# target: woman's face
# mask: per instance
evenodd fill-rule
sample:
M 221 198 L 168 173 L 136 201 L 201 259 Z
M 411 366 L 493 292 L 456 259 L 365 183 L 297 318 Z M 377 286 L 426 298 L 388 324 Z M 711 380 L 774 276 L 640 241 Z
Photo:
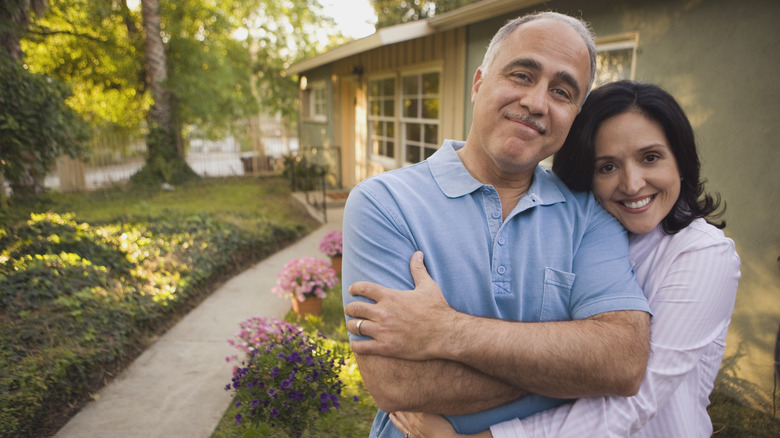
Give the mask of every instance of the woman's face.
M 602 123 L 596 134 L 595 141 L 595 171 L 593 181 L 593 191 L 596 198 L 605 209 L 620 221 L 627 230 L 636 234 L 643 234 L 652 231 L 672 209 L 680 194 L 681 179 L 675 158 L 660 124 L 637 112 L 632 111 L 609 118 Z

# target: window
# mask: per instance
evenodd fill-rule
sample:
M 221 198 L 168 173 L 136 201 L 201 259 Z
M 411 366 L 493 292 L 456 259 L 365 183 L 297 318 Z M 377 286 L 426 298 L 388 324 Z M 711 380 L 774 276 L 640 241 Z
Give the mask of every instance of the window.
M 408 163 L 415 163 L 426 159 L 438 149 L 439 145 L 438 139 L 439 121 L 439 80 L 440 76 L 438 72 L 402 76 L 401 94 L 403 105 L 401 119 L 403 135 L 404 161 Z
M 396 167 L 425 160 L 439 148 L 440 72 L 425 72 L 373 79 L 369 81 L 368 102 L 369 141 L 372 158 L 384 163 L 387 167 Z
M 311 83 L 303 92 L 303 116 L 305 120 L 320 122 L 327 122 L 327 90 L 325 81 Z
M 632 80 L 635 78 L 636 56 L 638 37 L 637 33 L 627 33 L 599 38 L 597 42 L 597 57 L 596 76 L 594 82 L 594 87 L 610 82 L 626 79 Z
M 395 77 L 372 80 L 369 82 L 368 99 L 368 107 L 369 142 L 372 156 L 382 158 L 395 159 L 395 143 L 396 122 Z

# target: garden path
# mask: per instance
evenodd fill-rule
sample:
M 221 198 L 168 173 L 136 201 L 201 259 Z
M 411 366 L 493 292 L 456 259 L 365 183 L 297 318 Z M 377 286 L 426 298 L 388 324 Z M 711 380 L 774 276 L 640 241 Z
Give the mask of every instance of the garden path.
M 113 381 L 94 396 L 94 400 L 89 403 L 56 434 L 55 438 L 94 438 L 115 437 L 126 438 L 179 437 L 194 438 L 210 436 L 227 408 L 232 394 L 223 388 L 229 383 L 233 363 L 227 363 L 225 358 L 238 352 L 226 342 L 239 330 L 239 323 L 251 317 L 282 317 L 290 309 L 291 303 L 271 293 L 277 274 L 290 259 L 308 256 L 326 258 L 318 249 L 319 240 L 330 231 L 341 229 L 343 207 L 328 207 L 327 222 L 305 238 L 264 260 L 228 281 L 153 344 Z

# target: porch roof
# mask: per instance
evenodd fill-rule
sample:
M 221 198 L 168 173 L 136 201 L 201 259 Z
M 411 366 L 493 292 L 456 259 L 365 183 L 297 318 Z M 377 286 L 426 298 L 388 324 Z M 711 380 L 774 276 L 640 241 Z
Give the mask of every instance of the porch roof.
M 294 64 L 287 69 L 287 74 L 296 74 L 316 68 L 344 58 L 384 46 L 398 43 L 461 27 L 520 9 L 530 7 L 543 2 L 543 0 L 483 0 L 428 19 L 414 21 L 380 29 L 371 35 L 345 44 L 321 54 L 301 61 Z

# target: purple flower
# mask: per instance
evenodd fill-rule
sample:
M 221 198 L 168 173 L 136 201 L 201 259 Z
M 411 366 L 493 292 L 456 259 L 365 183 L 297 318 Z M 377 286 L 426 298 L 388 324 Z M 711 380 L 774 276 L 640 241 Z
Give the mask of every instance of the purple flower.
M 235 424 L 240 424 L 243 418 L 241 414 L 240 413 L 235 415 Z
M 326 402 L 322 402 L 320 405 L 320 409 L 319 407 L 320 412 L 328 412 L 330 409 L 330 407 L 328 403 Z
M 360 400 L 361 399 L 357 396 L 353 396 L 353 400 L 356 402 L 359 402 Z
M 250 405 L 252 408 L 256 408 L 259 404 L 259 400 L 258 399 L 254 399 L 250 404 Z
M 271 417 L 274 418 L 278 417 L 279 413 L 277 409 L 273 408 L 270 413 Z
M 272 398 L 276 398 L 276 394 L 277 394 L 275 389 L 273 388 L 271 388 L 267 390 L 268 395 L 272 397 Z
M 289 380 L 286 380 L 282 381 L 280 388 L 284 390 L 289 389 L 291 386 L 291 381 Z

